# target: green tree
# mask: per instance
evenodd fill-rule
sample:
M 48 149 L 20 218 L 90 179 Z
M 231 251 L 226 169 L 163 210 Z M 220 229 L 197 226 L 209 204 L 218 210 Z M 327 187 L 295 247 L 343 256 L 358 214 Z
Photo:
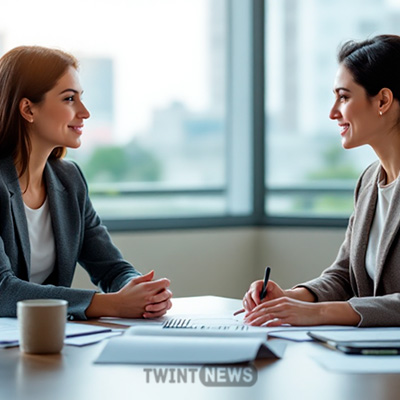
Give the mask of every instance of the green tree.
M 103 146 L 95 149 L 85 167 L 86 178 L 91 182 L 110 181 L 118 181 L 122 180 L 129 165 L 127 156 L 123 148 L 118 146 Z
M 132 143 L 125 147 L 117 146 L 102 146 L 95 149 L 84 167 L 86 177 L 89 182 L 112 182 L 135 181 L 156 181 L 160 179 L 162 170 L 161 165 L 155 156 L 148 151 L 135 144 Z

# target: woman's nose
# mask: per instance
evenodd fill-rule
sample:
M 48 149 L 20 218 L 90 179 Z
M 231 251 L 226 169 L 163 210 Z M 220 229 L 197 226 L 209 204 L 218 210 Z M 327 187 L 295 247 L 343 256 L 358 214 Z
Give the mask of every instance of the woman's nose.
M 331 109 L 329 114 L 329 118 L 333 120 L 338 119 L 341 115 L 340 111 L 337 108 L 335 104 Z
M 80 118 L 86 119 L 90 117 L 90 113 L 83 103 L 81 103 L 81 107 L 78 113 Z

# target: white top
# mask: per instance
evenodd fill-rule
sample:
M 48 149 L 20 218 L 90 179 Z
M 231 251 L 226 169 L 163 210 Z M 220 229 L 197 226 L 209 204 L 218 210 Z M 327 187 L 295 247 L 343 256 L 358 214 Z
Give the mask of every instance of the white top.
M 56 257 L 54 237 L 51 222 L 51 217 L 47 197 L 42 206 L 38 209 L 32 209 L 24 204 L 27 220 L 30 243 L 31 257 L 30 282 L 42 284 L 53 271 Z
M 384 232 L 386 219 L 391 201 L 395 185 L 397 181 L 396 180 L 385 186 L 386 178 L 385 176 L 378 182 L 378 195 L 375 214 L 370 233 L 365 262 L 367 272 L 370 278 L 374 280 L 376 274 L 377 258 L 380 251 L 380 246 L 381 238 Z M 381 176 L 385 174 L 381 171 Z

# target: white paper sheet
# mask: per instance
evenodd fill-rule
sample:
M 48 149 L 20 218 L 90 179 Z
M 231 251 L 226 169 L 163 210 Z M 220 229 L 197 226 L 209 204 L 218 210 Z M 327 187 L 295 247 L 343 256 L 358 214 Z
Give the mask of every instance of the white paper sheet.
M 355 327 L 331 325 L 323 325 L 321 326 L 292 327 L 279 328 L 275 328 L 275 330 L 270 329 L 268 333 L 268 338 L 277 338 L 282 339 L 299 342 L 307 341 L 311 341 L 313 340 L 308 334 L 309 331 L 328 332 L 346 332 L 359 329 Z
M 173 336 L 184 337 L 211 337 L 252 338 L 257 338 L 267 341 L 267 334 L 264 330 L 255 328 L 253 329 L 243 330 L 236 326 L 225 326 L 222 328 L 218 326 L 208 326 L 206 329 L 198 328 L 199 329 L 191 328 L 182 329 L 178 328 L 171 328 L 167 329 L 160 326 L 150 326 L 136 325 L 127 329 L 124 335 L 133 336 L 137 335 L 144 336 L 158 336 L 169 337 Z
M 121 325 L 125 326 L 146 325 L 162 325 L 169 319 L 166 317 L 162 317 L 154 319 L 142 319 L 144 318 L 137 319 L 121 318 L 107 317 L 103 317 L 97 320 L 102 323 Z
M 167 364 L 205 364 L 246 362 L 258 358 L 281 358 L 286 345 L 280 342 L 268 343 L 262 339 L 254 338 L 229 338 L 203 337 L 143 336 L 135 336 L 126 335 L 109 341 L 95 363 Z
M 110 332 L 98 333 L 87 335 L 68 338 L 65 339 L 64 343 L 67 345 L 81 347 L 97 343 L 105 339 L 121 335 L 123 332 L 123 330 L 114 330 Z
M 138 319 L 101 318 L 99 321 L 110 323 L 119 324 L 132 327 L 136 326 L 145 327 L 150 327 L 157 326 L 161 329 L 164 324 L 175 319 L 190 319 L 190 327 L 215 330 L 216 329 L 233 331 L 237 327 L 243 327 L 243 330 L 259 333 L 265 337 L 277 338 L 294 341 L 309 341 L 313 340 L 306 333 L 311 330 L 345 330 L 358 329 L 353 327 L 333 325 L 313 326 L 292 326 L 268 327 L 254 327 L 243 324 L 244 312 L 235 317 L 228 313 L 219 315 L 207 315 L 197 314 L 193 315 L 183 314 L 175 314 L 152 320 Z M 182 328 L 171 328 L 171 330 L 179 330 Z

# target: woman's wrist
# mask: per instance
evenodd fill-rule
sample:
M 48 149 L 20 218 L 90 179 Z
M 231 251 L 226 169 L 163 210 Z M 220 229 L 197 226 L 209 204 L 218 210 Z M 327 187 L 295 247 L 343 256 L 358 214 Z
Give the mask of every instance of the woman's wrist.
M 90 304 L 86 310 L 85 314 L 87 318 L 109 317 L 117 315 L 115 309 L 114 305 L 114 301 L 115 293 L 95 293 Z
M 308 302 L 315 302 L 316 300 L 314 294 L 304 287 L 295 287 L 295 288 L 284 290 L 285 296 L 296 300 Z

